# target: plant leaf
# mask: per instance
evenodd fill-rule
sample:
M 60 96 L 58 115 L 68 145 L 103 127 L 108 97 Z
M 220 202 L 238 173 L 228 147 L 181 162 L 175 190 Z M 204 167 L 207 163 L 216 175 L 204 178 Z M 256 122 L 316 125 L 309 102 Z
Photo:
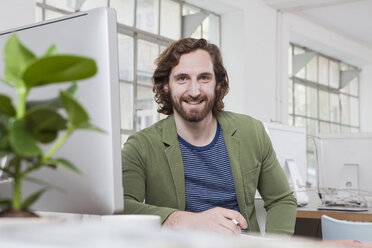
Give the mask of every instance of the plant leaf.
M 5 126 L 1 123 L 0 124 L 0 159 L 1 157 L 1 149 L 3 149 L 7 148 L 8 140 L 8 132 Z
M 5 80 L 11 84 L 14 82 L 16 86 L 22 80 L 22 76 L 24 72 L 28 65 L 32 63 L 36 58 L 34 54 L 20 42 L 15 34 L 12 34 L 6 43 L 4 51 L 4 57 L 5 67 L 4 72 L 5 76 Z
M 42 101 L 28 101 L 27 104 L 27 109 L 29 109 L 36 106 L 45 106 L 57 109 L 57 108 L 61 108 L 63 107 L 60 99 L 59 96 L 54 98 Z M 71 85 L 68 89 L 64 90 L 67 92 L 72 96 L 75 98 L 76 98 L 78 88 L 76 82 L 75 82 L 71 84 Z
M 60 158 L 60 159 L 47 160 L 46 163 L 49 164 L 61 167 L 63 167 L 69 170 L 79 174 L 83 174 L 82 173 L 76 166 L 75 167 L 72 163 L 65 159 Z
M 67 121 L 54 109 L 49 107 L 41 106 L 36 106 L 38 107 L 31 108 L 26 115 L 27 120 L 32 123 L 32 133 L 36 140 L 43 143 L 48 143 L 53 141 L 57 137 L 58 131 L 66 129 L 66 125 Z
M 2 158 L 7 156 L 11 154 L 12 152 L 8 150 L 0 150 L 0 159 L 2 159 Z
M 59 83 L 63 82 L 79 80 L 91 77 L 97 72 L 97 68 L 94 60 L 89 58 L 77 56 L 69 55 L 54 55 L 46 57 L 42 57 L 34 61 L 25 71 L 22 78 L 27 88 L 49 84 L 54 83 Z
M 41 196 L 46 190 L 47 189 L 42 189 L 40 190 L 36 192 L 35 192 L 26 198 L 21 204 L 21 208 L 22 210 L 26 210 Z
M 15 116 L 16 112 L 15 109 L 12 104 L 11 100 L 8 96 L 0 94 L 0 113 L 2 113 L 10 117 L 11 117 Z
M 108 133 L 107 132 L 100 128 L 90 123 L 89 123 L 85 124 L 86 125 L 80 127 L 79 129 L 89 130 L 92 131 L 99 132 L 104 134 Z
M 53 44 L 53 46 L 52 44 L 44 54 L 43 57 L 46 57 L 54 55 L 57 53 L 57 48 L 55 44 Z
M 17 119 L 12 123 L 11 124 L 9 130 L 9 139 L 11 147 L 13 148 L 16 153 L 17 154 L 24 157 L 33 157 L 37 156 L 41 154 L 41 151 L 37 144 L 35 139 L 32 135 L 32 133 L 26 119 L 22 118 L 23 119 Z
M 68 115 L 69 119 L 69 121 L 74 127 L 78 128 L 87 124 L 89 120 L 89 117 L 87 113 L 83 107 L 68 93 L 64 91 L 60 91 L 60 97 L 62 104 L 66 111 Z

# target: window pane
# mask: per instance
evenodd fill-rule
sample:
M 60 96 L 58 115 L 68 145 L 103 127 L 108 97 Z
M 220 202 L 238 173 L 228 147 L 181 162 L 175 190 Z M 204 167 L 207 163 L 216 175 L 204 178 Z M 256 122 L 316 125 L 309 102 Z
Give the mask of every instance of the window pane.
M 315 185 L 316 183 L 316 168 L 315 157 L 313 153 L 308 153 L 307 156 L 307 160 L 308 174 L 308 178 L 307 180 L 311 185 Z
M 317 82 L 317 56 L 314 56 L 306 66 L 306 79 L 315 82 Z
M 199 13 L 201 10 L 198 8 L 185 4 L 183 4 L 182 14 L 183 16 L 192 14 Z
M 157 105 L 154 100 L 154 94 L 152 91 L 152 87 L 148 87 L 138 86 L 137 89 L 137 131 L 141 130 L 147 127 L 148 127 L 158 120 L 157 115 Z
M 307 67 L 303 67 L 300 71 L 297 72 L 295 76 L 301 78 L 305 78 L 305 68 Z M 294 48 L 294 55 L 305 53 L 305 50 L 296 46 Z
M 350 124 L 350 97 L 346 95 L 341 94 L 340 96 L 341 104 L 341 120 L 342 124 Z
M 340 70 L 339 63 L 334 61 L 330 61 L 330 73 L 329 77 L 330 81 L 330 86 L 338 89 L 340 85 Z
M 357 128 L 351 128 L 351 132 L 354 133 L 358 133 L 360 130 Z
M 288 121 L 288 125 L 293 126 L 294 125 L 293 116 L 294 115 L 289 115 Z
M 51 19 L 65 16 L 65 15 L 58 12 L 47 10 L 45 10 L 45 20 L 47 20 Z
M 121 135 L 121 139 L 122 149 L 125 143 L 129 137 L 131 135 L 123 134 Z
M 330 131 L 330 124 L 326 122 L 320 122 L 319 125 L 319 130 L 320 128 L 319 132 L 322 133 L 329 133 Z
M 199 39 L 202 38 L 201 25 L 200 25 L 191 36 L 191 38 Z
M 59 0 L 46 0 L 46 4 L 47 4 L 60 9 L 69 11 L 74 12 L 75 10 L 76 4 L 76 0 L 67 0 L 63 1 Z
M 339 96 L 336 94 L 330 93 L 330 109 L 331 121 L 334 122 L 340 122 L 340 111 L 339 100 Z
M 307 119 L 307 135 L 313 136 L 314 134 L 318 133 L 318 121 L 316 120 L 311 119 Z
M 202 38 L 207 39 L 205 40 L 209 40 L 209 19 L 207 16 L 202 23 Z
M 153 33 L 157 34 L 158 32 L 158 28 L 159 6 L 159 0 L 137 0 L 137 4 L 136 23 L 136 27 L 143 30 Z
M 328 85 L 328 59 L 324 57 L 320 56 L 318 58 L 319 65 L 318 63 L 319 78 L 318 80 L 320 84 L 327 85 Z
M 350 127 L 346 126 L 341 126 L 341 132 L 344 133 L 349 133 L 350 131 Z
M 350 94 L 356 96 L 358 96 L 358 77 L 355 78 L 351 81 L 349 85 L 350 89 Z
M 294 87 L 295 109 L 295 114 L 300 115 L 306 115 L 306 109 L 305 105 L 306 103 L 305 86 L 303 85 L 297 84 L 296 83 Z
M 330 125 L 331 133 L 339 133 L 340 131 L 340 125 L 336 124 L 332 124 Z
M 350 114 L 351 114 L 350 118 L 351 122 L 350 124 L 353 126 L 359 126 L 359 102 L 358 98 L 350 97 Z
M 290 45 L 289 44 L 288 55 L 288 69 L 289 77 L 291 77 L 293 72 L 292 66 L 294 65 L 292 64 L 293 62 L 292 47 L 294 46 Z
M 42 13 L 42 8 L 38 7 L 36 7 L 35 14 L 35 22 L 39 22 L 43 20 Z
M 161 22 L 160 30 L 160 34 L 163 36 L 176 40 L 180 38 L 181 36 L 181 8 L 179 3 L 173 1 L 167 0 L 162 0 L 161 3 L 161 14 L 160 19 L 161 17 L 160 24 Z
M 314 152 L 314 148 L 313 137 L 307 137 L 307 151 L 312 152 Z
M 159 52 L 159 48 L 157 44 L 142 40 L 138 40 L 138 55 L 137 62 L 138 60 L 137 70 L 138 84 L 143 84 L 152 85 L 151 80 L 152 75 L 155 68 L 155 66 L 154 62 Z
M 317 96 L 317 88 L 307 87 L 307 116 L 317 118 L 318 116 L 318 110 L 317 105 L 318 101 Z
M 115 9 L 117 13 L 117 22 L 123 24 L 130 26 L 134 26 L 134 8 L 135 0 L 110 0 L 110 7 Z
M 319 109 L 320 113 L 319 114 L 319 118 L 323 120 L 329 120 L 329 93 L 325 91 L 319 91 Z
M 218 46 L 220 46 L 220 19 L 217 15 L 211 14 L 206 18 L 209 20 L 209 25 L 207 26 L 209 27 L 203 26 L 203 33 L 209 32 L 208 33 L 208 41 Z
M 120 101 L 121 121 L 121 128 L 124 129 L 129 129 L 129 130 L 133 129 L 133 84 L 129 83 L 121 82 L 120 85 Z
M 105 7 L 109 6 L 107 4 L 107 0 L 86 0 L 83 5 L 82 5 L 80 9 L 83 10 L 93 9 L 96 8 L 101 7 Z
M 119 73 L 120 79 L 124 80 L 133 81 L 133 66 L 134 60 L 133 56 L 134 51 L 133 44 L 133 39 L 132 37 L 121 34 L 119 34 L 118 37 L 119 60 Z
M 295 126 L 300 127 L 306 127 L 306 119 L 301 117 L 295 117 Z
M 294 81 L 290 80 L 288 82 L 288 109 L 289 114 L 293 114 L 293 82 Z

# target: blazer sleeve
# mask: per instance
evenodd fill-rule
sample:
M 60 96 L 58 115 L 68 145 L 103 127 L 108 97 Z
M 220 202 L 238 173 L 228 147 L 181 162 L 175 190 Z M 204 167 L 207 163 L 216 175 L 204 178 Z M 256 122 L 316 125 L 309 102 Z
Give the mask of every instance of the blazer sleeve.
M 160 215 L 162 224 L 166 220 L 169 215 L 176 210 L 176 209 L 151 205 L 145 203 L 146 185 L 146 149 L 144 144 L 140 145 L 141 143 L 136 136 L 131 136 L 126 142 L 122 151 L 122 172 L 124 191 L 124 214 L 137 214 Z
M 267 212 L 266 225 L 266 232 L 269 233 L 284 234 L 293 235 L 295 223 L 296 219 L 297 203 L 283 170 L 278 161 L 270 140 L 261 122 L 260 124 L 261 140 L 262 167 L 259 180 L 258 189 L 264 201 L 264 206 Z

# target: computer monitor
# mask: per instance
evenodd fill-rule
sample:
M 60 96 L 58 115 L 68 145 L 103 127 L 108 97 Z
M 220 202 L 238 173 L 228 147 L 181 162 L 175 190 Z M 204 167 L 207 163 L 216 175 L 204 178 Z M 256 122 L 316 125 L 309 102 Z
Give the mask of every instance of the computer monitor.
M 337 133 L 333 134 L 318 134 L 314 136 L 314 140 L 316 155 L 319 193 L 322 195 L 323 201 L 332 198 L 332 195 L 336 197 L 348 197 L 354 201 L 361 197 L 372 197 L 372 133 Z
M 306 205 L 308 202 L 308 198 L 305 192 L 307 177 L 307 168 L 306 145 L 307 140 L 306 137 L 306 129 L 301 127 L 297 127 L 274 123 L 263 123 L 271 140 L 278 161 L 282 167 L 293 190 L 299 206 Z
M 81 176 L 63 168 L 53 169 L 43 168 L 30 175 L 63 189 L 65 193 L 52 189 L 44 193 L 38 201 L 32 206 L 32 210 L 89 214 L 111 214 L 123 211 L 123 194 L 121 160 L 120 108 L 119 90 L 117 32 L 116 14 L 113 9 L 101 8 L 83 12 L 75 13 L 64 17 L 46 21 L 0 33 L 0 47 L 3 51 L 5 43 L 14 31 L 22 43 L 23 43 L 39 56 L 44 53 L 51 44 L 56 44 L 59 54 L 76 54 L 93 58 L 97 62 L 98 72 L 94 77 L 78 83 L 78 99 L 88 112 L 92 123 L 104 130 L 105 134 L 89 131 L 79 130 L 74 133 L 53 157 L 69 159 L 82 173 Z M 29 100 L 39 100 L 52 98 L 58 95 L 58 90 L 67 88 L 71 83 L 67 83 L 32 89 L 29 96 Z M 22 187 L 22 194 L 27 195 L 40 189 L 39 185 L 24 180 Z M 13 95 L 13 103 L 15 99 L 14 89 L 0 82 L 0 92 Z M 0 195 L 10 195 L 10 183 L 1 183 L 0 188 Z M 0 57 L 0 75 L 3 75 L 4 65 L 2 51 Z
M 270 138 L 278 160 L 283 169 L 285 165 L 286 160 L 293 160 L 296 162 L 302 181 L 305 183 L 307 179 L 307 168 L 306 145 L 306 129 L 301 127 L 290 126 L 277 123 L 263 123 L 266 129 Z

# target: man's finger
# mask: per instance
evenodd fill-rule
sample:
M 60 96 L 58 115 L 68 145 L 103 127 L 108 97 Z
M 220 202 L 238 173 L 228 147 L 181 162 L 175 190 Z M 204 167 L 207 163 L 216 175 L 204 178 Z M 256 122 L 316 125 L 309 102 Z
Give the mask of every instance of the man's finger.
M 236 234 L 240 234 L 241 233 L 241 229 L 239 225 L 237 225 L 231 220 L 227 218 L 225 218 L 221 220 L 220 224 L 231 231 L 232 232 Z
M 223 216 L 231 220 L 231 222 L 234 218 L 237 221 L 242 229 L 246 229 L 248 227 L 245 218 L 238 212 L 233 210 L 225 209 L 226 210 L 222 212 Z

